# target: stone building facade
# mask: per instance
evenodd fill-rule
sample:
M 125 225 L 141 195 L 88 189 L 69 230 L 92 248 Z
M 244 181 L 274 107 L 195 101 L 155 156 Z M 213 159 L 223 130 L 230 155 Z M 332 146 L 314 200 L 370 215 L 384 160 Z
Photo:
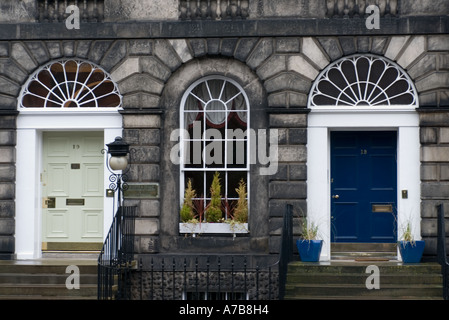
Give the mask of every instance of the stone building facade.
M 331 132 L 395 132 L 395 198 L 392 204 L 396 222 L 391 225 L 395 242 L 401 235 L 401 228 L 408 219 L 414 222 L 414 235 L 427 241 L 425 253 L 429 258 L 436 254 L 436 205 L 449 199 L 449 5 L 447 1 L 380 0 L 376 1 L 267 1 L 123 1 L 119 0 L 79 1 L 27 0 L 19 2 L 3 0 L 0 10 L 0 258 L 5 259 L 40 258 L 45 248 L 43 237 L 47 231 L 42 201 L 46 195 L 45 132 L 102 132 L 103 145 L 120 136 L 131 145 L 129 184 L 157 186 L 157 195 L 125 198 L 125 204 L 139 207 L 135 229 L 137 254 L 144 257 L 154 254 L 247 254 L 263 261 L 275 261 L 279 252 L 282 217 L 286 204 L 293 204 L 296 215 L 306 216 L 320 225 L 321 237 L 326 240 L 321 260 L 331 259 L 334 200 L 331 161 L 332 151 Z M 246 167 L 249 209 L 247 230 L 241 234 L 220 231 L 196 236 L 182 232 L 179 214 L 188 173 L 172 161 L 171 154 L 178 142 L 171 134 L 181 127 L 186 93 L 202 79 L 218 80 L 233 84 L 246 98 L 248 124 L 256 132 L 277 133 L 277 170 L 268 176 L 259 173 L 268 163 L 256 160 Z M 116 86 L 120 96 L 120 105 L 103 109 L 101 105 L 83 109 L 81 102 L 71 97 L 77 108 L 68 109 L 23 103 L 31 83 L 57 63 L 70 75 L 69 66 L 84 66 L 82 62 L 90 64 Z M 332 82 L 333 70 L 343 70 L 342 66 L 367 56 L 387 70 L 395 69 L 397 78 L 406 82 L 406 86 L 390 93 L 388 84 L 381 89 L 389 101 L 408 91 L 413 101 L 385 102 L 368 101 L 367 95 L 351 104 L 325 104 L 312 101 L 313 88 L 330 95 L 329 86 L 317 86 L 322 81 Z M 110 174 L 103 168 L 100 205 L 103 215 L 96 218 L 96 242 L 102 242 L 112 219 L 113 200 L 104 196 Z M 65 22 L 70 15 L 64 11 L 69 4 L 79 8 L 80 28 L 70 29 Z M 364 10 L 370 3 L 379 9 L 379 29 L 367 27 L 366 22 L 371 15 Z M 54 79 L 55 87 L 72 82 L 67 78 Z M 362 73 L 370 69 L 355 62 L 351 65 Z M 54 102 L 50 94 L 40 100 Z M 366 92 L 374 89 L 365 84 Z

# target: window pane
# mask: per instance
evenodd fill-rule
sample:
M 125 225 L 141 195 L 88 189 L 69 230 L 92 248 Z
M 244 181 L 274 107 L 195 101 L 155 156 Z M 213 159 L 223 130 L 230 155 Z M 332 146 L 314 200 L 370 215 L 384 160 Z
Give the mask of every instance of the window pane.
M 243 181 L 246 185 L 247 181 L 247 172 L 245 171 L 229 171 L 228 174 L 228 184 L 227 189 L 228 187 L 227 193 L 227 197 L 230 198 L 238 198 L 238 194 L 236 190 L 239 186 L 240 181 Z

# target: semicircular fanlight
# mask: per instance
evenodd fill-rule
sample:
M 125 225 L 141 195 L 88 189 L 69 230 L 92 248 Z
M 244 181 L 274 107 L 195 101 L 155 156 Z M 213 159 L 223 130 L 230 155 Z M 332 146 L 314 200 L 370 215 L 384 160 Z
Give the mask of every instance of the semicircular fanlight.
M 122 98 L 116 85 L 109 76 L 100 68 L 88 62 L 73 60 L 65 60 L 52 63 L 45 66 L 35 73 L 28 81 L 23 90 L 20 102 L 20 108 L 60 108 L 64 109 L 83 108 L 117 108 L 121 106 Z
M 358 55 L 343 58 L 332 64 L 320 74 L 312 89 L 309 101 L 309 107 L 320 106 L 345 106 L 349 107 L 380 106 L 390 106 L 394 105 L 409 106 L 417 106 L 417 95 L 411 80 L 401 68 L 395 64 L 382 58 L 371 55 Z

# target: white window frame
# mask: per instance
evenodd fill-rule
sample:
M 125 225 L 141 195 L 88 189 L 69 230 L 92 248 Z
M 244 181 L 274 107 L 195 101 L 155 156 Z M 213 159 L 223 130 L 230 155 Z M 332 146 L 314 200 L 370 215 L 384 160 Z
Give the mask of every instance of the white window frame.
M 203 192 L 206 196 L 206 172 L 214 173 L 215 171 L 224 172 L 234 172 L 239 171 L 246 172 L 246 186 L 248 206 L 248 212 L 250 212 L 250 161 L 251 157 L 250 150 L 250 106 L 248 97 L 242 87 L 235 81 L 227 77 L 216 75 L 212 75 L 199 79 L 189 86 L 185 92 L 181 100 L 180 113 L 180 126 L 181 130 L 180 141 L 180 205 L 181 207 L 184 200 L 185 187 L 185 171 L 192 171 L 203 172 L 204 181 L 203 182 L 204 188 Z M 185 167 L 184 158 L 185 151 L 184 144 L 190 139 L 186 139 L 184 127 L 185 116 L 185 107 L 186 101 L 192 90 L 202 83 L 211 80 L 221 80 L 230 83 L 236 87 L 243 96 L 247 107 L 246 111 L 247 121 L 246 139 L 247 143 L 246 149 L 247 155 L 246 164 L 245 168 L 226 168 L 227 148 L 224 148 L 225 152 L 224 156 L 225 162 L 224 168 L 191 168 Z M 204 234 L 227 234 L 248 233 L 248 223 L 245 223 L 241 226 L 233 227 L 226 223 L 203 223 L 193 224 L 179 222 L 179 233 Z M 225 191 L 225 198 L 228 200 L 236 200 L 239 198 L 227 198 L 227 189 L 228 191 L 227 179 L 224 179 L 226 182 L 222 187 Z M 236 141 L 236 139 L 228 139 L 226 129 L 223 143 L 230 141 Z M 206 141 L 202 137 L 203 149 Z M 206 127 L 202 127 L 202 134 L 203 136 Z M 204 197 L 205 203 L 211 199 Z M 223 181 L 223 177 L 219 178 Z M 226 117 L 226 123 L 228 121 Z

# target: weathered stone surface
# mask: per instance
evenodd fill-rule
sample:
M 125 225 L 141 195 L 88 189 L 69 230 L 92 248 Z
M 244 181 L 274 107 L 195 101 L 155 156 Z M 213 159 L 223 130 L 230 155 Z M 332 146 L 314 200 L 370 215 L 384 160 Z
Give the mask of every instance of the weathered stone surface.
M 439 128 L 439 142 L 442 143 L 449 143 L 449 128 Z
M 42 64 L 47 61 L 49 60 L 45 46 L 42 42 L 33 41 L 31 42 L 27 42 L 25 43 L 29 51 L 33 56 L 35 60 L 38 64 Z
M 305 199 L 307 196 L 307 187 L 306 182 L 296 182 L 273 181 L 269 183 L 269 197 L 272 199 Z
M 294 55 L 296 56 L 292 56 L 288 57 L 288 70 L 294 71 L 305 77 L 306 77 L 312 81 L 316 78 L 319 72 L 319 71 L 312 66 L 302 55 Z
M 129 55 L 152 55 L 153 43 L 151 40 L 143 39 L 131 39 L 133 40 L 129 40 L 128 51 L 129 51 Z
M 160 128 L 161 122 L 160 116 L 158 115 L 138 115 L 132 114 L 134 115 L 124 115 L 123 118 L 124 128 Z
M 435 54 L 425 54 L 420 60 L 407 70 L 409 75 L 414 79 L 427 75 L 430 72 L 436 70 L 437 66 L 437 55 Z
M 24 0 L 20 1 L 10 0 L 3 0 L 0 5 L 0 22 L 15 23 L 22 22 L 20 23 L 30 22 L 34 22 L 35 20 L 37 9 L 37 2 L 33 0 Z
M 268 92 L 272 92 L 284 90 L 290 90 L 304 93 L 308 93 L 310 89 L 311 85 L 311 81 L 306 79 L 302 77 L 298 74 L 294 72 L 283 72 L 270 79 L 265 82 L 265 87 Z
M 15 161 L 15 148 L 13 147 L 0 147 L 0 163 L 14 163 Z
M 170 39 L 169 41 L 173 48 L 175 50 L 179 57 L 182 61 L 184 63 L 192 59 L 193 57 L 190 51 L 186 41 L 185 39 Z
M 127 41 L 121 40 L 114 42 L 109 50 L 105 55 L 101 62 L 101 64 L 106 71 L 110 70 L 115 66 L 123 59 L 125 58 L 127 51 Z
M 159 233 L 159 220 L 155 219 L 145 218 L 147 219 L 140 218 L 136 218 L 135 225 L 135 234 L 140 235 L 154 235 Z
M 324 68 L 328 65 L 329 61 L 325 55 L 321 50 L 320 46 L 316 43 L 314 39 L 310 37 L 304 37 L 303 41 L 301 49 L 302 49 L 302 53 L 309 58 L 317 65 L 320 70 Z
M 319 37 L 317 39 L 325 51 L 332 61 L 333 61 L 341 57 L 343 54 L 341 50 L 340 44 L 337 38 L 331 37 Z
M 190 40 L 189 41 L 190 47 L 192 48 L 193 56 L 195 57 L 199 57 L 203 56 L 207 54 L 207 44 L 205 39 L 192 39 Z
M 162 81 L 166 82 L 171 74 L 171 73 L 170 69 L 154 57 L 148 56 L 150 57 L 140 57 L 140 71 L 143 72 L 147 73 L 156 78 Z
M 174 20 L 178 19 L 178 0 L 105 0 L 104 7 L 105 7 L 104 12 L 105 21 L 114 21 L 137 20 Z
M 3 200 L 1 201 L 0 202 L 0 218 L 13 218 L 15 215 L 15 201 L 13 200 Z
M 123 107 L 126 108 L 135 108 L 140 109 L 155 108 L 159 107 L 160 101 L 160 97 L 159 95 L 142 92 L 137 92 L 139 93 L 133 93 L 127 94 L 123 96 Z
M 357 50 L 355 39 L 354 37 L 340 37 L 339 39 L 342 50 L 344 55 L 347 55 L 354 54 Z
M 276 42 L 276 46 L 275 48 L 276 52 L 281 53 L 296 53 L 300 51 L 300 39 L 298 38 L 277 38 L 275 44 Z
M 303 114 L 270 114 L 269 117 L 269 121 L 270 127 L 275 128 L 277 127 L 282 128 L 288 127 L 289 128 L 301 128 L 306 126 L 307 124 L 307 115 Z
M 141 200 L 140 203 L 140 211 L 141 217 L 156 217 L 160 215 L 160 201 L 158 200 Z
M 307 180 L 307 165 L 305 164 L 289 164 L 289 180 L 293 181 L 296 180 L 303 180 L 303 181 Z
M 432 127 L 439 127 L 437 126 L 445 127 L 449 126 L 449 112 L 433 112 L 431 113 L 421 113 L 419 114 L 420 122 L 420 126 L 423 127 L 431 126 Z
M 279 159 L 277 160 L 280 162 L 305 162 L 307 159 L 307 150 L 306 146 L 300 145 L 279 145 L 278 148 Z
M 152 94 L 160 95 L 164 87 L 163 82 L 154 78 L 147 74 L 143 74 L 139 73 L 140 74 L 134 74 L 119 83 L 119 88 L 121 93 L 124 94 L 138 91 L 140 92 L 144 92 Z
M 449 87 L 449 72 L 435 72 L 423 78 L 416 82 L 416 86 L 417 90 L 421 92 L 442 87 Z
M 449 147 L 435 146 L 423 146 L 421 149 L 421 161 L 430 162 L 447 162 L 449 158 Z
M 247 60 L 247 65 L 251 67 L 253 69 L 255 69 L 273 53 L 273 39 L 269 38 L 264 38 L 259 41 L 259 42 L 250 55 Z
M 15 247 L 15 239 L 13 235 L 9 235 L 11 236 L 0 236 L 0 253 L 14 253 Z
M 5 77 L 0 76 L 0 93 L 6 94 L 8 95 L 17 96 L 20 91 L 20 86 L 18 85 L 14 82 Z
M 284 55 L 274 55 L 270 58 L 263 64 L 257 69 L 257 73 L 262 80 L 264 80 L 277 74 L 278 73 L 286 70 L 286 56 Z
M 388 42 L 388 37 L 373 37 L 371 47 L 371 52 L 375 54 L 383 54 L 385 49 L 385 47 Z
M 299 129 L 294 128 L 288 130 L 288 142 L 291 144 L 307 144 L 307 129 L 303 128 Z
M 16 43 L 12 44 L 12 50 L 11 54 L 12 58 L 14 58 L 16 62 L 20 64 L 22 68 L 29 72 L 33 71 L 37 66 L 35 62 L 30 55 L 23 44 L 21 43 Z
M 397 62 L 400 65 L 405 69 L 423 53 L 425 52 L 426 48 L 426 40 L 425 36 L 417 36 L 412 38 L 412 39 L 405 50 L 401 55 Z
M 428 37 L 428 50 L 431 51 L 448 51 L 449 49 L 449 35 L 431 35 L 429 36 Z
M 421 180 L 424 181 L 434 181 L 438 179 L 438 166 L 433 164 L 431 165 L 422 164 L 420 169 L 421 173 Z
M 386 57 L 392 60 L 395 60 L 399 53 L 407 42 L 409 40 L 410 36 L 392 36 L 385 52 L 385 57 Z
M 421 186 L 421 194 L 422 198 L 429 199 L 449 199 L 449 182 L 443 182 L 439 181 L 441 182 L 430 182 L 422 183 Z
M 14 182 L 15 180 L 15 169 L 14 165 L 8 165 L 0 164 L 0 181 L 3 182 Z
M 15 185 L 14 183 L 2 182 L 0 184 L 0 200 L 13 200 L 15 197 Z
M 111 77 L 113 81 L 118 82 L 134 73 L 136 73 L 140 72 L 140 67 L 139 58 L 135 57 L 130 57 L 125 60 L 111 73 Z
M 438 15 L 444 12 L 449 12 L 449 4 L 446 0 L 424 1 L 404 0 L 401 1 L 400 10 L 401 15 L 405 16 L 409 15 L 413 16 L 420 15 Z
M 112 43 L 112 41 L 106 40 L 98 40 L 100 41 L 95 41 L 91 46 L 90 51 L 89 49 L 88 59 L 91 61 L 95 63 L 99 63 L 102 59 L 110 47 Z
M 250 19 L 262 17 L 266 18 L 271 17 L 275 18 L 288 17 L 320 18 L 324 18 L 326 11 L 324 1 L 305 1 L 289 0 L 279 1 L 262 0 L 258 1 L 250 1 L 249 5 Z
M 0 131 L 0 145 L 3 146 L 14 146 L 16 143 L 16 132 L 12 130 L 4 130 Z
M 173 48 L 169 42 L 164 40 L 156 40 L 154 44 L 154 50 L 153 48 L 154 55 L 158 57 L 168 68 L 172 71 L 176 70 L 181 64 L 182 62 L 178 56 L 174 51 Z
M 13 219 L 0 219 L 0 234 L 3 235 L 13 235 L 15 232 L 15 220 Z
M 420 142 L 424 144 L 433 143 L 437 143 L 437 129 L 432 127 L 424 127 L 420 129 Z
M 52 60 L 53 59 L 54 59 L 62 57 L 64 52 L 63 51 L 61 48 L 61 45 L 59 41 L 47 41 L 46 44 L 47 49 Z M 79 55 L 79 57 L 85 57 L 88 55 L 86 54 L 84 55 Z
M 247 58 L 251 51 L 254 47 L 257 44 L 258 40 L 257 38 L 243 38 L 238 41 L 234 56 L 237 59 L 241 61 L 246 61 Z

